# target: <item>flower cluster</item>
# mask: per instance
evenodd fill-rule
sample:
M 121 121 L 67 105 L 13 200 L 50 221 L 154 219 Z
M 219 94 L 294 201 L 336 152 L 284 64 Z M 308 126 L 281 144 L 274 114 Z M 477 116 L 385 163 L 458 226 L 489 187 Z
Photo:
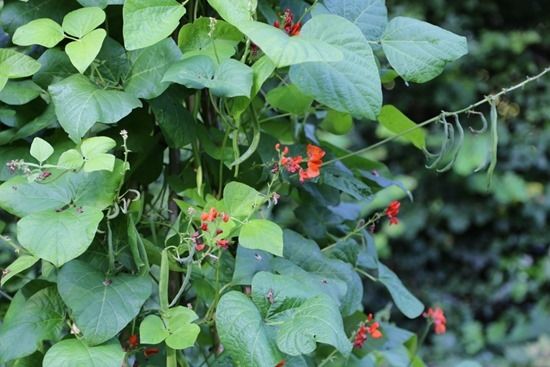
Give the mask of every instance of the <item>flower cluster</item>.
M 275 149 L 279 154 L 279 161 L 273 170 L 276 171 L 281 167 L 290 173 L 298 173 L 300 181 L 302 183 L 307 180 L 312 179 L 319 176 L 322 164 L 322 160 L 325 155 L 325 151 L 319 147 L 311 144 L 307 144 L 307 154 L 308 158 L 306 162 L 308 168 L 303 168 L 301 165 L 304 161 L 301 155 L 293 157 L 288 157 L 289 150 L 287 146 L 281 150 L 280 144 L 276 144 Z
M 217 246 L 223 249 L 227 249 L 230 244 L 229 240 L 226 239 L 216 238 L 222 234 L 223 230 L 219 226 L 220 222 L 226 223 L 230 220 L 230 216 L 226 213 L 220 213 L 216 208 L 212 208 L 207 212 L 201 213 L 200 217 L 201 221 L 200 230 L 209 234 L 215 239 Z M 200 232 L 198 231 L 191 236 L 191 240 L 195 243 L 195 249 L 200 252 L 204 250 L 206 246 L 204 242 Z
M 289 36 L 295 36 L 299 35 L 302 25 L 299 21 L 294 24 L 294 15 L 290 9 L 286 9 L 283 15 L 280 20 L 275 20 L 273 24 L 274 27 L 284 30 Z M 282 24 L 282 28 L 281 27 Z
M 397 216 L 399 213 L 400 206 L 400 202 L 395 200 L 390 203 L 386 209 L 385 213 L 389 220 L 390 224 L 390 225 L 399 223 Z
M 362 323 L 361 324 L 356 332 L 353 344 L 354 348 L 358 348 L 359 349 L 363 347 L 364 343 L 367 339 L 367 336 L 370 335 L 374 339 L 380 339 L 383 335 L 379 329 L 381 324 L 373 320 L 373 315 L 369 314 L 366 322 Z
M 432 321 L 434 325 L 434 329 L 436 334 L 444 334 L 446 331 L 446 318 L 442 309 L 438 307 L 434 307 L 436 308 L 429 308 L 427 312 L 423 313 L 424 317 L 431 320 Z

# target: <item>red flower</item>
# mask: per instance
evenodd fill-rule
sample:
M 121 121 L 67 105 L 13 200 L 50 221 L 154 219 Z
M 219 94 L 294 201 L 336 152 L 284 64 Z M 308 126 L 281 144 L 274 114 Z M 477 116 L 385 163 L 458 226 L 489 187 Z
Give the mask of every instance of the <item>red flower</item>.
M 429 308 L 428 311 L 423 314 L 424 317 L 427 318 L 431 319 L 434 324 L 434 329 L 436 334 L 444 334 L 446 331 L 446 318 L 443 311 L 440 307 L 435 307 L 437 308 Z
M 274 366 L 277 367 L 284 367 L 286 365 L 286 361 L 284 359 L 280 361 Z
M 308 143 L 307 148 L 307 153 L 308 157 L 307 166 L 307 170 L 301 169 L 299 173 L 300 181 L 303 182 L 308 179 L 311 179 L 320 176 L 320 169 L 322 165 L 322 159 L 326 154 L 324 150 L 317 146 Z
M 279 29 L 283 29 L 289 36 L 295 36 L 299 35 L 301 28 L 301 22 L 293 23 L 294 15 L 290 9 L 285 9 L 283 16 L 278 19 L 274 21 L 273 26 Z M 281 19 L 283 23 L 281 25 Z
M 150 348 L 146 348 L 143 353 L 145 354 L 143 355 L 147 358 L 160 352 L 161 351 L 157 348 L 152 347 Z
M 203 251 L 206 246 L 204 243 L 199 243 L 195 245 L 195 247 L 196 251 L 201 252 L 199 251 Z
M 300 164 L 301 164 L 303 160 L 301 156 L 292 157 L 288 157 L 282 156 L 281 159 L 281 164 L 285 167 L 287 171 L 291 173 L 296 173 L 299 169 L 300 171 Z
M 367 339 L 369 334 L 373 339 L 378 339 L 384 336 L 379 329 L 381 325 L 375 321 L 374 322 L 372 314 L 369 314 L 365 323 L 361 323 L 355 335 L 353 344 L 354 348 L 358 348 L 359 349 L 363 347 L 364 343 Z
M 221 239 L 216 241 L 218 247 L 222 248 L 223 249 L 227 249 L 229 245 L 229 241 L 225 239 Z
M 400 206 L 400 202 L 395 200 L 394 200 L 387 207 L 385 212 L 390 222 L 390 225 L 397 224 L 398 224 L 399 220 L 398 220 L 397 216 L 399 213 Z
M 206 223 L 202 223 L 200 228 L 201 228 L 202 231 L 208 231 L 208 224 Z
M 139 344 L 139 339 L 137 335 L 135 334 L 131 335 L 130 336 L 128 339 L 128 345 L 130 349 L 136 348 Z
M 230 219 L 230 217 L 227 213 L 223 213 L 222 218 L 223 222 L 227 223 Z

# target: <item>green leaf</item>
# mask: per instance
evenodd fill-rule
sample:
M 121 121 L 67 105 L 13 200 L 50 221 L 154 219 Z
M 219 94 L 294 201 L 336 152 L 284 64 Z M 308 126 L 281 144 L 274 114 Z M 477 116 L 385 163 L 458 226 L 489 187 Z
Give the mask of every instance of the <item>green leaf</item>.
M 412 143 L 418 148 L 422 150 L 425 149 L 425 133 L 424 129 L 418 127 L 416 123 L 411 120 L 394 106 L 392 105 L 384 105 L 378 117 L 380 124 L 395 134 L 400 134 L 406 131 L 414 128 L 415 129 L 401 136 Z
M 216 315 L 216 324 L 221 342 L 236 364 L 249 367 L 274 367 L 282 358 L 282 356 L 276 347 L 274 342 L 270 340 L 268 331 L 257 308 L 251 300 L 242 293 L 235 291 L 230 291 L 222 296 L 218 304 Z
M 135 51 L 130 51 L 128 54 L 131 66 L 130 72 L 124 82 L 126 92 L 131 94 L 138 98 L 152 99 L 161 95 L 169 86 L 169 82 L 163 82 L 162 79 L 169 66 L 181 59 L 181 53 L 175 42 L 171 39 L 165 39 L 155 45 Z
M 273 256 L 266 252 L 259 250 L 252 250 L 238 245 L 235 263 L 235 269 L 233 274 L 232 283 L 239 285 L 250 285 L 253 277 L 257 273 L 261 271 L 268 271 L 272 269 L 272 262 Z
M 101 48 L 106 35 L 106 31 L 102 29 L 97 29 L 89 33 L 79 40 L 68 43 L 65 48 L 65 51 L 69 57 L 72 63 L 80 73 L 83 73 L 94 60 L 98 54 Z
M 415 318 L 421 315 L 424 309 L 424 305 L 413 295 L 407 290 L 396 274 L 379 261 L 378 266 L 378 278 L 386 287 L 390 293 L 397 307 L 403 314 L 409 318 Z
M 65 38 L 63 30 L 59 24 L 52 20 L 47 18 L 42 19 L 36 19 L 18 28 L 15 32 L 13 36 L 12 42 L 20 46 L 39 45 L 49 48 L 56 46 L 59 42 Z
M 277 109 L 297 115 L 302 115 L 306 113 L 310 107 L 313 100 L 313 98 L 301 92 L 294 84 L 277 87 L 272 89 L 267 93 L 266 98 L 267 102 Z
M 468 53 L 466 38 L 458 35 L 426 22 L 406 17 L 396 17 L 390 21 L 382 37 L 381 41 L 384 52 L 391 65 L 404 80 L 420 83 L 426 82 L 434 78 L 442 72 L 446 64 L 455 60 Z
M 344 135 L 350 132 L 353 128 L 353 120 L 350 114 L 337 111 L 331 109 L 327 111 L 327 114 L 321 123 L 321 127 L 334 134 L 339 135 Z
M 336 62 L 321 62 L 293 65 L 290 70 L 291 81 L 295 84 L 305 93 L 312 96 L 317 100 L 335 110 L 349 113 L 355 117 L 374 120 L 379 113 L 382 103 L 382 94 L 378 69 L 370 46 L 360 30 L 348 20 L 334 15 L 318 15 L 304 25 L 301 32 L 305 36 L 318 39 L 331 45 L 344 55 L 343 60 Z
M 4 286 L 6 282 L 23 271 L 33 266 L 39 259 L 39 258 L 29 255 L 20 256 L 4 270 L 0 282 L 0 286 Z
M 339 47 L 336 47 L 322 40 L 307 35 L 301 32 L 299 36 L 295 36 L 291 37 L 281 30 L 267 24 L 253 21 L 249 21 L 241 24 L 233 24 L 243 33 L 247 36 L 270 58 L 275 65 L 279 68 L 291 65 L 309 62 L 335 62 L 343 60 L 344 56 Z M 332 27 L 332 24 L 320 24 L 316 17 L 305 23 L 311 27 L 319 26 L 325 29 Z
M 45 211 L 31 214 L 24 217 L 18 222 L 17 227 L 18 240 L 30 253 L 38 257 L 51 262 L 58 267 L 84 253 L 91 244 L 103 215 L 101 211 L 92 207 L 83 207 L 79 208 L 71 208 L 61 211 Z
M 118 341 L 114 339 L 104 344 L 96 346 L 88 346 L 83 341 L 76 339 L 67 339 L 53 345 L 47 352 L 44 358 L 43 367 L 74 367 L 76 362 L 81 367 L 120 367 L 123 363 L 125 353 Z
M 71 149 L 66 151 L 61 154 L 58 160 L 57 165 L 62 167 L 66 169 L 77 169 L 81 168 L 84 163 L 84 159 L 82 155 L 77 149 Z
M 239 237 L 239 243 L 240 245 L 250 249 L 258 249 L 263 250 L 278 256 L 283 256 L 283 233 L 280 227 L 276 224 L 268 220 L 260 219 L 253 219 L 242 225 Z
M 21 217 L 45 211 L 52 212 L 73 204 L 77 206 L 88 206 L 102 210 L 111 205 L 116 195 L 117 190 L 123 175 L 122 161 L 117 161 L 114 172 L 103 171 L 90 173 L 80 172 L 66 172 L 54 175 L 46 181 L 29 183 L 25 176 L 17 176 L 0 185 L 0 207 L 12 214 Z
M 61 125 L 72 140 L 79 141 L 96 122 L 109 123 L 114 123 L 129 114 L 134 108 L 142 106 L 141 102 L 136 98 L 127 93 L 120 91 L 101 89 L 91 82 L 85 76 L 76 74 L 50 86 L 49 91 L 56 109 L 56 114 Z
M 21 53 L 5 48 L 0 49 L 0 90 L 3 89 L 8 79 L 26 77 L 32 75 L 40 69 L 40 65 L 37 61 L 30 57 Z
M 351 265 L 339 260 L 326 257 L 315 242 L 307 239 L 295 232 L 288 230 L 284 230 L 284 257 L 319 279 L 330 283 L 334 283 L 333 287 L 337 288 L 341 288 L 341 292 L 333 290 L 326 293 L 334 297 L 338 297 L 341 305 L 341 313 L 345 316 L 350 315 L 356 311 L 362 309 L 363 288 L 361 280 Z
M 90 345 L 103 343 L 116 335 L 139 313 L 140 309 L 152 292 L 152 286 L 148 277 L 123 274 L 115 276 L 108 276 L 82 261 L 76 260 L 66 264 L 58 273 L 58 289 L 63 300 L 72 311 L 78 327 L 82 332 L 84 340 Z
M 85 7 L 72 11 L 65 16 L 62 23 L 62 27 L 64 32 L 70 35 L 78 38 L 82 38 L 103 23 L 106 18 L 105 12 L 97 7 Z
M 47 142 L 41 138 L 37 137 L 33 139 L 30 149 L 30 153 L 32 157 L 33 157 L 41 163 L 47 160 L 54 152 L 54 148 Z
M 94 137 L 83 140 L 80 147 L 83 156 L 87 159 L 89 159 L 101 154 L 108 152 L 116 146 L 115 140 L 111 138 L 103 136 L 97 136 L 99 137 Z
M 174 0 L 125 0 L 123 7 L 123 33 L 125 46 L 127 50 L 134 50 L 150 46 L 169 36 L 175 30 L 179 23 L 180 18 L 185 14 L 186 10 L 181 4 Z
M 185 59 L 174 64 L 168 69 L 164 77 L 163 81 L 170 81 L 178 83 L 190 88 L 199 89 L 208 88 L 213 94 L 221 97 L 250 96 L 252 84 L 252 69 L 244 64 L 232 59 L 225 60 L 217 68 L 212 59 L 206 56 L 196 56 L 191 58 Z
M 344 17 L 358 26 L 368 40 L 378 40 L 386 28 L 387 22 L 387 9 L 385 5 L 385 0 L 324 0 L 323 2 L 326 8 L 332 13 Z
M 27 103 L 33 100 L 40 95 L 41 91 L 40 87 L 31 81 L 29 80 L 25 80 L 21 81 L 8 81 L 5 86 L 0 92 L 0 101 L 12 105 L 22 105 Z
M 219 15 L 230 23 L 234 25 L 236 23 L 249 21 L 253 19 L 251 15 L 255 13 L 257 6 L 257 0 L 235 0 L 231 1 L 219 0 L 208 0 L 208 3 L 217 11 Z
M 222 20 L 216 20 L 213 32 L 211 32 L 210 26 L 211 18 L 205 17 L 200 17 L 192 23 L 187 24 L 182 27 L 178 36 L 178 44 L 181 50 L 184 54 L 184 58 L 187 58 L 199 55 L 203 55 L 208 56 L 217 63 L 225 60 L 233 56 L 237 50 L 237 46 L 243 38 L 242 33 L 236 28 L 230 24 Z
M 116 159 L 114 155 L 105 153 L 102 153 L 97 155 L 92 158 L 86 159 L 84 164 L 83 171 L 86 172 L 91 172 L 104 170 L 108 171 L 112 171 L 114 168 Z
M 78 72 L 69 59 L 65 52 L 55 48 L 47 50 L 39 57 L 38 61 L 41 65 L 40 70 L 33 75 L 33 81 L 45 89 L 51 84 L 74 74 Z
M 200 331 L 200 327 L 192 322 L 199 318 L 198 317 L 195 312 L 188 308 L 182 306 L 178 306 L 169 310 L 163 317 L 165 323 L 169 334 L 165 341 L 170 348 L 177 349 L 185 349 L 193 346 Z
M 161 318 L 155 315 L 149 315 L 144 318 L 139 327 L 139 331 L 140 341 L 143 344 L 158 344 L 165 340 L 170 334 L 166 328 Z
M 6 319 L 0 328 L 0 363 L 30 355 L 37 350 L 44 340 L 55 340 L 60 338 L 65 324 L 65 313 L 64 306 L 54 286 L 51 286 L 38 291 L 25 301 L 23 305 L 19 307 L 13 317 Z
M 223 199 L 226 207 L 230 215 L 236 217 L 248 217 L 254 212 L 263 201 L 263 196 L 255 189 L 245 184 L 234 181 L 228 183 L 224 188 L 223 195 Z

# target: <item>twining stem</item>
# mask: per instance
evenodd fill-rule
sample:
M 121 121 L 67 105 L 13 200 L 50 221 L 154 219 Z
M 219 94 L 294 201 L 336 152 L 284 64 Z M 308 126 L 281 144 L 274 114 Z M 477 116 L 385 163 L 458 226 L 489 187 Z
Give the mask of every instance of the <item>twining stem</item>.
M 385 144 L 411 132 L 425 126 L 438 121 L 443 117 L 454 116 L 460 114 L 471 112 L 477 107 L 486 103 L 490 103 L 501 96 L 523 87 L 525 85 L 543 77 L 546 73 L 550 72 L 550 67 L 546 67 L 544 70 L 532 77 L 528 77 L 523 81 L 510 87 L 504 88 L 498 93 L 489 95 L 478 101 L 464 108 L 451 112 L 443 111 L 438 115 L 424 121 L 412 127 L 390 137 L 384 139 L 374 144 L 358 150 L 324 162 L 323 166 L 361 154 L 379 147 Z
M 109 220 L 106 221 L 107 225 L 107 239 L 108 249 L 109 269 L 109 273 L 110 273 L 114 272 L 115 268 L 115 258 L 113 242 L 112 236 L 112 232 L 110 222 Z

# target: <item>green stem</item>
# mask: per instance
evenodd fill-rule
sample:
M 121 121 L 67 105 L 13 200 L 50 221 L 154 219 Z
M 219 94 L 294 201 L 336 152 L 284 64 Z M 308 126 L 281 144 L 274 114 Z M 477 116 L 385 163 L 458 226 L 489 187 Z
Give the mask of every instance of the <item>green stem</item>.
M 166 367 L 178 367 L 177 362 L 177 351 L 167 346 L 166 349 Z
M 160 276 L 159 283 L 159 295 L 160 309 L 161 313 L 167 312 L 169 308 L 169 298 L 168 294 L 169 282 L 169 268 L 168 249 L 164 249 L 161 254 Z
M 373 276 L 365 271 L 361 269 L 356 267 L 354 270 L 368 278 L 374 282 L 378 282 L 378 279 Z
M 415 350 L 413 354 L 407 367 L 410 367 L 414 361 L 416 357 L 418 352 L 422 346 L 429 332 L 430 326 L 431 328 L 432 323 L 430 319 L 428 319 L 428 321 L 420 338 L 417 344 L 416 345 Z
M 109 274 L 113 273 L 115 269 L 115 255 L 112 237 L 112 232 L 110 222 L 111 221 L 107 220 L 107 239 L 108 249 L 109 269 Z
M 323 163 L 323 166 L 333 163 L 337 161 L 342 161 L 348 158 L 361 154 L 379 147 L 402 136 L 432 123 L 439 121 L 442 117 L 446 117 L 466 113 L 472 111 L 477 107 L 486 103 L 489 103 L 499 97 L 522 87 L 540 78 L 550 71 L 550 67 L 547 67 L 537 75 L 527 78 L 523 81 L 508 88 L 504 88 L 499 92 L 495 94 L 486 96 L 486 97 L 464 108 L 450 112 L 442 111 L 439 115 L 435 116 L 399 133 L 382 140 L 374 144 L 358 150 L 327 161 Z

